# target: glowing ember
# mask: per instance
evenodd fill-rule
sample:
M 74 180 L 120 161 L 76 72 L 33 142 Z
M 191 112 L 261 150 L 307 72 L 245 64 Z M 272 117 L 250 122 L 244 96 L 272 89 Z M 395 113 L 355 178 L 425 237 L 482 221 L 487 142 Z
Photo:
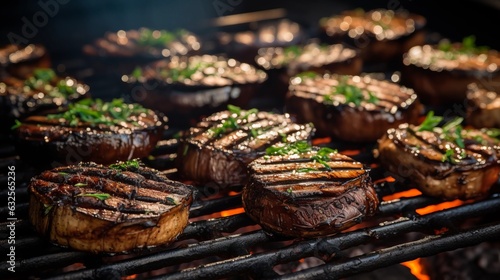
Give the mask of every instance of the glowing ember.
M 317 138 L 312 140 L 312 144 L 315 145 L 327 144 L 331 142 L 331 138 L 330 137 L 326 137 L 324 138 Z
M 456 200 L 452 201 L 449 201 L 434 205 L 430 205 L 426 207 L 418 209 L 416 211 L 418 214 L 422 215 L 434 212 L 439 211 L 450 208 L 456 207 L 462 205 L 464 202 L 460 200 Z
M 359 154 L 360 154 L 360 150 L 342 150 L 341 153 L 348 156 L 355 156 Z
M 222 211 L 220 213 L 221 217 L 226 217 L 238 214 L 243 213 L 245 212 L 244 208 L 235 208 L 237 209 L 233 209 Z
M 422 267 L 420 263 L 420 258 L 402 263 L 401 264 L 409 268 L 412 274 L 420 280 L 430 280 L 430 277 L 426 274 L 424 272 Z
M 122 277 L 122 280 L 130 280 L 135 279 L 137 278 L 137 274 L 135 274 L 131 275 Z
M 418 196 L 422 194 L 419 190 L 415 189 L 411 189 L 409 190 L 396 193 L 383 197 L 384 202 L 385 201 L 388 201 L 398 199 L 405 197 L 413 197 Z

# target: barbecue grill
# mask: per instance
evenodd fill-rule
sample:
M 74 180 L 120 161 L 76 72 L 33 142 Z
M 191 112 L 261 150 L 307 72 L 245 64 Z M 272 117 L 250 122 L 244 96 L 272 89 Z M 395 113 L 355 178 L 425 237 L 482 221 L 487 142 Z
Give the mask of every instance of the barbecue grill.
M 133 252 L 129 254 L 95 255 L 56 246 L 36 234 L 28 220 L 28 200 L 27 185 L 31 177 L 42 171 L 20 160 L 16 152 L 13 141 L 4 134 L 0 138 L 0 186 L 8 186 L 8 166 L 16 167 L 15 219 L 8 220 L 10 208 L 6 205 L 8 190 L 4 187 L 0 188 L 0 214 L 2 223 L 0 229 L 0 245 L 4 253 L 0 265 L 0 278 L 5 279 L 253 279 L 338 279 L 375 272 L 393 265 L 487 242 L 498 242 L 500 233 L 500 183 L 496 186 L 488 197 L 479 200 L 461 201 L 444 201 L 422 195 L 407 181 L 381 168 L 373 154 L 374 145 L 357 145 L 334 141 L 329 138 L 315 138 L 312 143 L 333 148 L 369 166 L 381 204 L 376 215 L 339 234 L 318 238 L 293 238 L 276 235 L 264 231 L 244 213 L 241 200 L 241 186 L 223 190 L 214 185 L 196 186 L 195 200 L 190 212 L 190 223 L 173 244 Z M 106 98 L 119 96 L 122 92 L 107 77 L 99 76 L 83 59 L 62 55 L 54 65 L 92 85 L 93 96 Z M 148 166 L 158 169 L 172 179 L 177 178 L 174 162 L 178 141 L 176 137 L 180 129 L 171 126 L 150 156 L 143 162 Z M 15 223 L 15 274 L 9 271 L 9 254 L 12 245 L 9 241 L 11 223 Z M 263 110 L 278 108 L 273 100 L 255 98 L 250 105 Z M 64 46 L 55 46 L 56 50 L 64 51 Z M 65 27 L 59 27 L 62 34 Z
M 500 234 L 500 217 L 496 214 L 500 209 L 500 193 L 498 189 L 485 199 L 465 202 L 447 209 L 426 214 L 419 214 L 419 209 L 444 204 L 441 200 L 420 195 L 410 196 L 411 186 L 402 180 L 394 180 L 378 166 L 371 153 L 371 147 L 354 148 L 324 139 L 315 139 L 322 145 L 337 148 L 341 152 L 349 153 L 356 159 L 371 165 L 371 174 L 376 183 L 377 194 L 382 201 L 378 214 L 358 226 L 343 233 L 323 238 L 301 239 L 288 238 L 271 234 L 264 231 L 242 212 L 240 188 L 236 187 L 222 193 L 217 187 L 208 185 L 199 187 L 190 215 L 191 222 L 174 244 L 137 252 L 127 255 L 94 255 L 57 247 L 40 238 L 33 230 L 27 219 L 28 198 L 26 185 L 29 179 L 38 171 L 19 160 L 11 143 L 4 139 L 0 151 L 2 173 L 0 181 L 7 184 L 7 166 L 16 166 L 16 227 L 16 278 L 82 279 L 122 279 L 143 278 L 192 279 L 240 279 L 244 277 L 255 279 L 277 278 L 282 279 L 336 279 L 374 270 L 395 264 L 489 241 L 497 241 Z M 172 161 L 177 142 L 172 136 L 172 131 L 168 131 L 154 152 L 154 158 L 145 160 L 146 164 L 158 168 L 173 179 L 176 175 Z M 1 227 L 1 246 L 7 253 L 10 246 L 8 242 L 9 229 L 5 223 Z M 294 266 L 308 258 L 316 258 L 319 265 L 296 271 Z M 2 277 L 12 277 L 5 255 L 0 270 Z M 287 274 L 275 268 L 284 264 L 292 266 Z M 0 211 L 5 222 L 9 208 L 3 206 Z M 366 251 L 353 256 L 352 251 L 362 246 Z M 1 190 L 1 198 L 6 200 L 7 190 Z

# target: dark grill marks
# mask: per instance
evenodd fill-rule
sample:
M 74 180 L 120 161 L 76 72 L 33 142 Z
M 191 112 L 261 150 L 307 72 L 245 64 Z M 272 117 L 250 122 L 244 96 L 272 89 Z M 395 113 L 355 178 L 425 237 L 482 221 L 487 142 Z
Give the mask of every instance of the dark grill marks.
M 316 129 L 310 124 L 300 125 L 292 122 L 291 118 L 287 115 L 237 109 L 229 106 L 228 110 L 216 113 L 204 119 L 195 126 L 189 129 L 180 142 L 177 154 L 176 165 L 181 176 L 198 184 L 215 183 L 222 187 L 240 185 L 244 183 L 248 177 L 247 166 L 253 160 L 265 154 L 265 150 L 272 145 L 283 142 L 291 143 L 301 141 L 309 142 Z
M 368 172 L 361 163 L 339 154 L 331 154 L 329 160 L 325 161 L 329 168 L 313 159 L 312 158 L 316 152 L 311 152 L 306 154 L 290 156 L 273 156 L 259 159 L 252 163 L 250 168 L 255 180 L 265 183 L 265 188 L 293 192 L 296 185 L 300 185 L 300 190 L 307 190 L 307 185 L 310 185 L 312 191 L 320 186 L 335 183 L 341 184 L 357 180 Z M 290 185 L 290 188 L 283 189 L 282 185 Z
M 153 215 L 164 212 L 173 207 L 183 202 L 189 191 L 184 188 L 179 188 L 182 184 L 155 174 L 150 170 L 142 167 L 135 170 L 128 170 L 124 171 L 108 168 L 94 164 L 89 164 L 71 167 L 64 167 L 44 172 L 31 181 L 38 192 L 52 200 L 46 204 L 56 203 L 69 204 L 79 208 L 90 208 L 114 211 L 124 214 Z M 84 194 L 110 194 L 109 198 L 102 200 Z
M 164 45 L 159 45 L 159 42 L 155 42 L 151 45 L 146 42 L 143 44 L 140 43 L 141 32 L 149 32 L 146 29 L 140 29 L 136 30 L 122 30 L 115 33 L 106 33 L 103 37 L 96 40 L 93 45 L 88 45 L 84 47 L 84 52 L 90 55 L 105 56 L 127 56 L 132 57 L 136 56 L 143 57 L 169 57 L 175 55 L 186 55 L 195 53 L 200 49 L 201 44 L 198 38 L 193 34 L 186 31 L 182 34 L 176 34 L 172 33 L 173 39 Z M 161 32 L 157 30 L 149 30 L 150 32 Z
M 201 122 L 195 127 L 190 129 L 188 135 L 189 141 L 195 144 L 202 145 L 212 146 L 218 149 L 224 150 L 229 153 L 250 150 L 261 152 L 267 147 L 283 140 L 283 137 L 290 137 L 304 139 L 311 133 L 312 127 L 308 125 L 299 125 L 295 124 L 286 116 L 264 112 L 260 112 L 251 115 L 244 119 L 237 120 L 238 128 L 236 129 L 228 128 L 216 138 L 213 132 L 217 127 L 221 127 L 223 122 L 232 117 L 230 111 L 223 111 L 212 116 Z M 253 131 L 259 135 L 252 135 L 252 129 Z
M 364 217 L 374 215 L 378 206 L 378 198 L 376 194 L 367 169 L 360 163 L 348 157 L 330 150 L 313 147 L 311 149 L 297 148 L 297 154 L 292 148 L 288 151 L 280 151 L 284 153 L 293 153 L 284 156 L 276 155 L 260 157 L 249 165 L 249 171 L 250 177 L 243 190 L 242 197 L 244 207 L 247 214 L 265 229 L 288 236 L 311 237 L 330 235 L 338 232 L 360 222 Z
M 394 106 L 405 109 L 411 105 L 416 98 L 413 90 L 385 81 L 375 79 L 368 76 L 361 77 L 357 76 L 349 78 L 349 83 L 358 87 L 367 95 L 369 90 L 379 101 L 375 103 L 362 102 L 361 106 L 367 110 L 378 110 L 389 111 L 394 110 Z M 317 79 L 305 79 L 300 83 L 296 83 L 291 87 L 295 94 L 304 98 L 309 98 L 318 100 L 319 102 L 323 102 L 326 95 L 330 96 L 334 99 L 334 103 L 345 104 L 341 94 L 332 94 L 332 88 L 338 85 L 340 76 L 336 75 L 327 76 L 325 78 Z
M 390 139 L 397 145 L 409 152 L 417 153 L 419 157 L 433 161 L 442 161 L 442 159 L 448 149 L 461 150 L 454 141 L 448 141 L 442 133 L 427 131 L 417 131 L 419 127 L 403 125 L 398 128 L 389 130 L 387 134 Z M 498 146 L 498 141 L 477 130 L 466 130 L 462 135 L 464 142 L 464 149 L 465 157 L 451 164 L 460 170 L 475 169 L 483 167 L 495 163 L 500 153 Z M 483 143 L 478 142 L 478 139 L 482 139 Z

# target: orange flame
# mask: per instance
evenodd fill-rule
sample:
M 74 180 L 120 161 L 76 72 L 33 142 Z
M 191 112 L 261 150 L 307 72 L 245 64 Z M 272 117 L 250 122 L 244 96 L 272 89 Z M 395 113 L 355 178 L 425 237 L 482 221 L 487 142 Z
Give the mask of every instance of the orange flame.
M 132 280 L 137 278 L 137 274 L 135 274 L 131 275 L 122 277 L 122 280 Z
M 459 206 L 463 204 L 464 202 L 460 200 L 455 200 L 453 201 L 449 201 L 441 203 L 434 205 L 430 205 L 423 208 L 417 209 L 416 212 L 421 215 L 423 215 L 442 210 Z
M 385 196 L 383 199 L 385 201 L 393 200 L 405 197 L 412 197 L 417 196 L 422 194 L 419 190 L 415 189 L 411 189 L 409 190 L 400 192 Z
M 409 268 L 412 274 L 420 280 L 430 280 L 430 277 L 424 272 L 422 267 L 420 263 L 420 259 L 418 257 L 417 259 L 401 263 L 403 265 Z
M 314 145 L 327 144 L 331 142 L 331 138 L 329 137 L 325 137 L 323 138 L 317 138 L 312 140 L 312 144 Z
M 226 217 L 238 214 L 243 213 L 245 212 L 244 208 L 234 208 L 236 209 L 225 210 L 220 212 L 221 217 Z

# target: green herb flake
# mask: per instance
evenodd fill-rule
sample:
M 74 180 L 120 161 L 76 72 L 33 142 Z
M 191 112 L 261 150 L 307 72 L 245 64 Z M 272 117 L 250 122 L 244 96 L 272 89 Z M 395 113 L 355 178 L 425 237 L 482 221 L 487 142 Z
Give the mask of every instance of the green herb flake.
M 500 138 L 500 129 L 494 128 L 491 128 L 483 130 L 485 134 L 489 136 L 489 137 L 496 138 Z
M 140 168 L 140 163 L 137 159 L 133 159 L 124 162 L 120 162 L 113 164 L 109 165 L 109 167 L 113 169 L 120 170 L 124 171 L 130 169 L 136 169 Z
M 138 40 L 138 44 L 145 46 L 156 47 L 160 48 L 163 47 L 167 47 L 167 45 L 175 40 L 178 40 L 184 33 L 179 30 L 177 31 L 171 32 L 164 30 L 153 30 L 146 28 L 142 28 L 140 32 Z
M 78 187 L 84 187 L 88 185 L 85 183 L 77 183 L 73 186 Z
M 288 155 L 300 154 L 304 153 L 309 152 L 313 149 L 312 148 L 306 141 L 297 141 L 299 142 L 290 143 L 283 146 L 272 146 L 267 148 L 266 150 L 266 154 L 269 155 L 283 155 L 281 156 Z
M 165 200 L 166 203 L 172 205 L 177 205 L 176 201 L 171 197 L 166 197 Z
M 302 72 L 296 75 L 296 77 L 298 77 L 302 79 L 307 78 L 314 78 L 318 76 L 319 76 L 319 74 L 315 72 L 311 71 L 304 71 L 306 72 Z
M 77 196 L 88 197 L 93 197 L 100 200 L 105 200 L 110 198 L 111 196 L 110 194 L 106 193 L 82 193 L 84 194 L 80 194 Z
M 141 78 L 143 74 L 142 71 L 143 70 L 139 67 L 136 67 L 131 74 L 131 76 L 137 79 Z
M 443 162 L 449 162 L 453 163 L 454 161 L 453 157 L 455 154 L 454 150 L 452 149 L 448 149 L 443 155 L 442 159 L 440 160 Z
M 286 189 L 287 193 L 292 194 L 293 192 L 293 190 L 291 186 L 289 189 L 288 187 L 287 191 Z
M 457 117 L 452 120 L 448 122 L 442 126 L 443 131 L 447 132 L 460 126 L 463 121 L 463 118 L 459 117 Z
M 365 94 L 362 89 L 354 85 L 348 83 L 349 77 L 345 75 L 340 76 L 338 85 L 332 87 L 332 91 L 330 95 L 324 95 L 324 102 L 330 103 L 334 101 L 333 95 L 339 94 L 345 96 L 345 103 L 351 103 L 356 106 L 360 106 L 362 102 L 377 103 L 378 99 L 373 93 L 369 91 Z
M 187 145 L 185 145 L 183 151 L 183 156 L 186 156 L 188 152 L 189 148 L 189 146 Z
M 283 51 L 286 57 L 290 57 L 294 58 L 300 56 L 303 50 L 302 47 L 301 47 L 297 45 L 292 45 L 283 49 Z
M 45 81 L 43 82 L 48 82 L 52 80 L 56 77 L 56 72 L 55 74 L 54 70 L 47 68 L 38 68 L 33 71 L 33 76 L 38 80 Z
M 474 35 L 470 36 L 464 37 L 459 47 L 455 46 L 448 41 L 450 40 L 442 40 L 438 45 L 438 49 L 444 52 L 444 58 L 450 60 L 455 60 L 459 54 L 471 55 L 483 53 L 490 48 L 486 46 L 476 46 L 476 39 Z
M 249 115 L 258 113 L 258 109 L 254 108 L 246 111 L 236 106 L 232 105 L 228 105 L 228 111 L 232 114 L 227 119 L 223 120 L 220 126 L 214 127 L 209 130 L 213 137 L 217 138 L 221 135 L 226 133 L 240 128 L 239 123 L 241 121 L 247 120 Z
M 431 131 L 441 122 L 443 118 L 440 116 L 434 116 L 434 112 L 433 111 L 429 111 L 425 119 L 424 120 L 420 125 L 417 131 Z
M 44 205 L 44 215 L 47 216 L 53 208 L 53 205 L 44 204 L 43 207 Z
M 301 173 L 305 173 L 313 171 L 317 171 L 317 169 L 313 168 L 300 168 L 296 170 L 298 171 L 297 172 Z
M 250 129 L 250 133 L 253 138 L 256 138 L 259 134 L 259 132 L 255 129 L 251 128 L 253 129 Z
M 241 112 L 241 108 L 230 104 L 228 104 L 227 107 L 228 111 L 229 111 L 234 114 L 238 114 L 238 116 Z
M 369 91 L 368 94 L 369 94 L 369 98 L 368 98 L 367 102 L 372 103 L 374 104 L 379 102 L 379 99 L 373 92 Z
M 21 123 L 20 121 L 16 119 L 15 122 L 15 124 L 11 126 L 11 128 L 9 129 L 14 130 L 18 128 L 22 125 L 22 121 Z
M 114 99 L 110 102 L 104 102 L 100 99 L 92 99 L 88 98 L 69 105 L 67 110 L 61 113 L 47 115 L 47 119 L 56 119 L 66 123 L 70 126 L 76 126 L 83 123 L 93 126 L 101 125 L 116 126 L 120 126 L 124 123 L 129 123 L 132 116 L 138 116 L 143 113 L 147 112 L 147 109 L 137 104 L 127 104 L 120 98 Z

